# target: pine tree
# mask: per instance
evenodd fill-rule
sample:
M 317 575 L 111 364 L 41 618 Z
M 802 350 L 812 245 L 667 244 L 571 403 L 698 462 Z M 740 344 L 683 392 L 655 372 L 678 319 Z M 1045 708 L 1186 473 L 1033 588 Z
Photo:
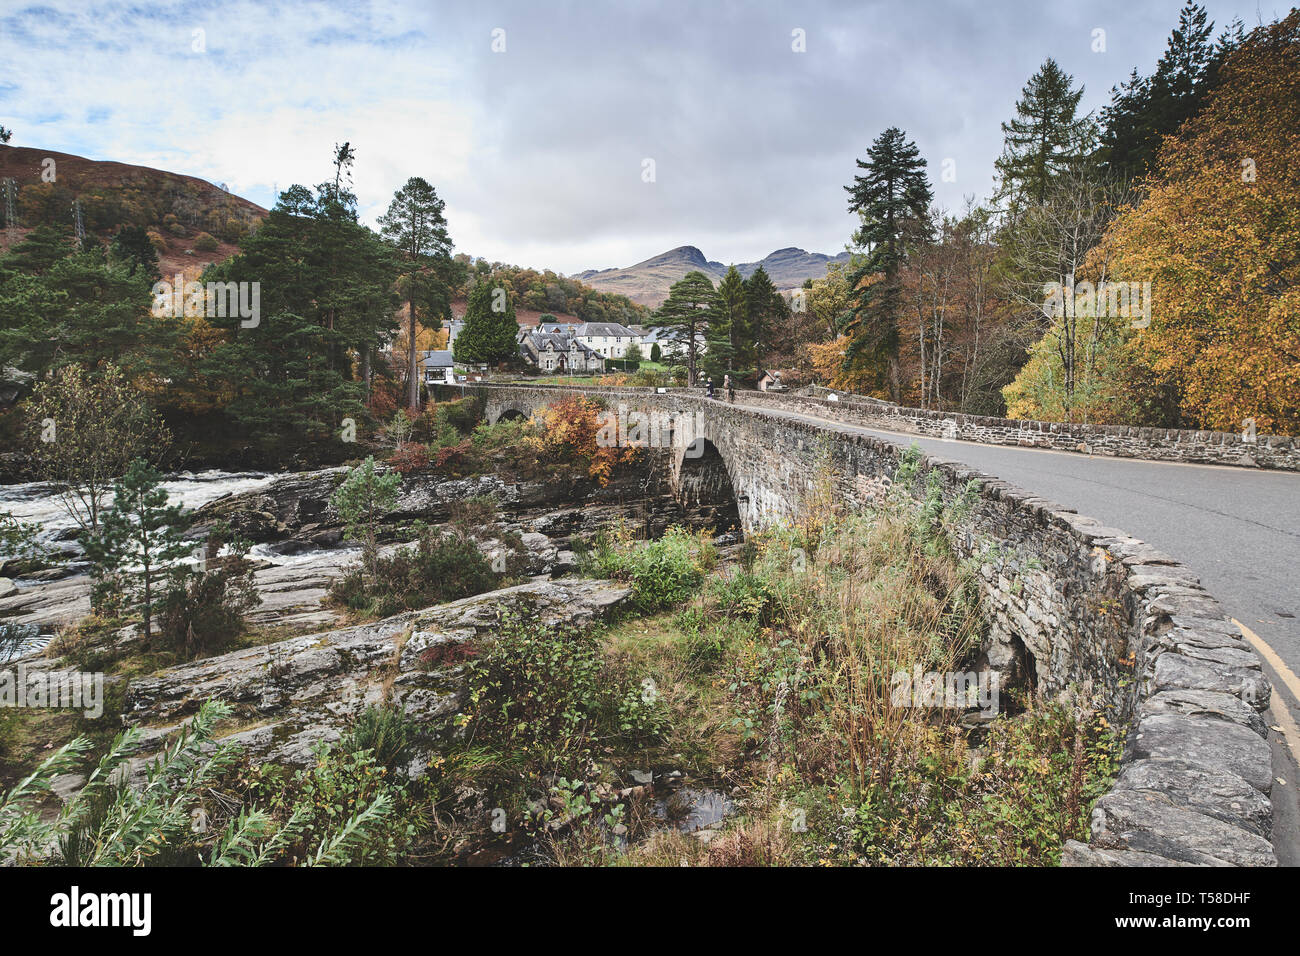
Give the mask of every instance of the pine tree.
M 853 240 L 866 249 L 866 256 L 848 280 L 854 292 L 854 305 L 843 331 L 851 338 L 845 357 L 846 364 L 869 365 L 885 369 L 890 399 L 898 402 L 900 393 L 898 356 L 900 303 L 898 273 L 909 243 L 923 237 L 919 224 L 925 224 L 932 195 L 919 149 L 897 127 L 891 127 L 878 136 L 868 151 L 867 160 L 856 163 L 867 175 L 855 175 L 853 184 L 844 188 L 850 193 L 849 211 L 858 214 L 862 223 Z
M 1222 62 L 1243 40 L 1242 26 L 1239 20 L 1222 33 L 1215 44 L 1210 39 L 1214 24 L 1207 20 L 1206 9 L 1189 1 L 1181 11 L 1178 25 L 1174 30 L 1152 77 L 1143 77 L 1134 68 L 1128 81 L 1112 89 L 1112 102 L 1102 113 L 1101 148 L 1098 155 L 1110 173 L 1131 177 L 1141 176 L 1147 172 L 1165 136 L 1174 134 L 1185 121 L 1199 112 L 1210 89 L 1214 87 Z
M 716 289 L 716 309 L 705 333 L 706 351 L 700 363 L 706 373 L 720 379 L 722 375 L 736 371 L 738 358 L 742 353 L 742 346 L 739 338 L 744 336 L 748 325 L 748 315 L 744 280 L 732 264 Z
M 419 177 L 411 177 L 398 191 L 384 216 L 379 220 L 382 235 L 397 246 L 409 271 L 403 282 L 409 309 L 408 338 L 408 404 L 414 411 L 419 405 L 418 352 L 416 347 L 417 297 L 443 302 L 449 308 L 450 296 L 445 284 L 445 266 L 450 260 L 452 246 L 444 213 L 445 203 L 427 181 Z M 426 327 L 437 331 L 442 316 L 432 316 Z M 438 264 L 444 265 L 442 272 L 433 267 Z
M 1000 197 L 1008 201 L 1013 213 L 1027 203 L 1042 203 L 1056 177 L 1091 153 L 1097 133 L 1091 114 L 1081 117 L 1075 115 L 1085 88 L 1073 89 L 1073 79 L 1050 57 L 1030 79 L 1016 104 L 1016 117 L 1002 124 L 1004 149 L 995 166 L 1000 176 Z
M 246 328 L 239 317 L 206 320 L 228 336 L 199 363 L 196 390 L 226 396 L 225 413 L 270 455 L 279 458 L 302 443 L 336 441 L 343 418 L 365 419 L 365 386 L 357 380 L 355 356 L 363 358 L 389 341 L 394 330 L 393 278 L 398 271 L 389 243 L 344 213 L 349 201 L 339 198 L 330 182 L 314 191 L 298 184 L 285 191 L 256 232 L 242 240 L 240 254 L 206 271 L 205 280 L 260 283 L 260 317 L 257 324 Z
M 123 226 L 114 237 L 111 248 L 113 259 L 127 265 L 129 275 L 134 276 L 139 269 L 153 282 L 159 275 L 157 253 L 144 227 Z
M 395 470 L 378 471 L 373 456 L 369 456 L 362 464 L 351 469 L 331 498 L 331 504 L 344 523 L 344 531 L 347 536 L 362 543 L 362 562 L 366 574 L 370 576 L 371 583 L 375 584 L 378 559 L 377 531 L 379 521 L 395 507 L 403 476 Z
M 517 354 L 518 324 L 512 299 L 507 289 L 490 281 L 481 281 L 469 293 L 464 326 L 456 338 L 453 348 L 456 361 L 491 365 L 510 360 Z
M 653 327 L 673 329 L 686 344 L 688 384 L 694 385 L 696 381 L 697 361 L 697 347 L 699 337 L 715 319 L 717 296 L 712 283 L 703 272 L 691 271 L 671 286 L 668 298 L 650 318 L 648 324 Z
M 756 374 L 762 363 L 765 350 L 765 344 L 780 321 L 788 316 L 788 306 L 761 264 L 745 282 L 744 328 L 737 345 L 738 355 L 737 365 L 747 373 Z
M 101 581 L 107 576 L 109 580 L 126 579 L 140 598 L 144 639 L 148 641 L 152 636 L 151 625 L 155 585 L 170 569 L 171 565 L 191 551 L 192 545 L 182 539 L 185 523 L 183 509 L 178 505 L 169 505 L 167 491 L 160 486 L 161 476 L 142 459 L 135 459 L 114 485 L 114 504 L 104 513 L 98 530 L 86 538 L 86 551 Z

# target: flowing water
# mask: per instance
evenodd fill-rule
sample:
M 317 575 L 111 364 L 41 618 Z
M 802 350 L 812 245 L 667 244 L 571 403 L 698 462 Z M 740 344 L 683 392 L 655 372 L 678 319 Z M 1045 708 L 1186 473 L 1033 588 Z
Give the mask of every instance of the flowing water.
M 66 509 L 55 486 L 41 482 L 0 485 L 0 513 L 7 513 L 18 520 L 38 525 L 38 542 L 47 546 L 54 545 L 63 550 L 79 550 L 75 540 L 77 525 Z M 180 504 L 188 511 L 226 495 L 250 491 L 269 485 L 277 476 L 252 472 L 234 473 L 210 470 L 196 473 L 182 472 L 166 476 L 161 485 L 168 493 L 171 504 Z
M 62 553 L 70 559 L 74 570 L 82 550 L 77 540 L 78 525 L 66 508 L 56 486 L 41 482 L 0 485 L 0 513 L 5 513 L 25 523 L 36 525 L 36 542 L 44 549 Z M 167 475 L 161 485 L 167 491 L 170 504 L 180 504 L 187 512 L 226 495 L 257 490 L 270 484 L 278 476 L 254 472 L 233 473 L 216 470 L 199 472 L 183 472 Z M 272 546 L 258 545 L 249 554 L 278 565 L 310 559 L 310 555 L 277 555 Z M 16 654 L 28 653 L 48 643 L 51 635 L 23 633 Z M 19 581 L 13 583 L 19 588 L 38 586 L 39 582 Z M 13 555 L 0 554 L 0 563 Z

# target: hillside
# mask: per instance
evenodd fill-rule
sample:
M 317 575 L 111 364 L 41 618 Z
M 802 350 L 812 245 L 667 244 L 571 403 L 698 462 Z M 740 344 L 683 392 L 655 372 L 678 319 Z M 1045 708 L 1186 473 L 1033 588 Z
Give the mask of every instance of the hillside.
M 649 313 L 645 307 L 614 290 L 598 289 L 573 277 L 566 277 L 549 271 L 481 260 L 470 268 L 469 284 L 484 280 L 499 284 L 510 291 L 521 323 L 535 325 L 542 314 L 551 314 L 562 320 L 569 320 L 631 324 L 644 321 Z M 467 265 L 471 260 L 466 256 Z
M 150 230 L 164 276 L 183 269 L 196 270 L 209 263 L 223 261 L 236 251 L 236 243 L 266 215 L 265 209 L 204 180 L 154 168 L 88 158 L 44 149 L 0 145 L 0 180 L 12 177 L 16 184 L 19 236 L 39 225 L 73 226 L 73 200 L 80 200 L 86 231 L 106 239 L 126 224 Z M 196 242 L 204 232 L 216 239 L 216 248 L 196 248 Z M 50 167 L 46 160 L 53 160 L 53 182 L 44 181 L 42 171 Z M 6 237 L 0 231 L 0 248 L 6 248 Z
M 696 246 L 681 246 L 628 267 L 585 271 L 572 276 L 599 290 L 621 294 L 642 305 L 657 307 L 665 299 L 672 284 L 691 271 L 702 271 L 716 283 L 726 272 L 727 264 L 707 259 Z M 807 279 L 823 278 L 830 263 L 848 261 L 848 252 L 833 256 L 788 247 L 773 252 L 759 262 L 737 263 L 735 268 L 747 279 L 760 265 L 766 270 L 777 288 L 783 290 L 798 288 Z

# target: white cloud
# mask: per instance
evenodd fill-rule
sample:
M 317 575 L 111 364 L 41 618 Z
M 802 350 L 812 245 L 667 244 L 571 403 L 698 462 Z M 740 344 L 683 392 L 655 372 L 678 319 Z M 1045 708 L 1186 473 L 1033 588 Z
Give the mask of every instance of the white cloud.
M 372 223 L 407 176 L 424 175 L 447 201 L 452 236 L 459 251 L 565 271 L 624 265 L 680 244 L 696 244 L 712 259 L 744 262 L 789 244 L 834 254 L 854 229 L 843 190 L 870 141 L 888 125 L 904 127 L 929 161 L 939 203 L 956 210 L 967 193 L 985 194 L 1006 119 L 1025 80 L 1049 54 L 1088 86 L 1085 108 L 1097 108 L 1134 65 L 1149 73 L 1177 16 L 1174 9 L 1151 13 L 1123 0 L 1047 7 L 1028 1 L 976 4 L 704 4 L 691 0 L 619 5 L 399 2 L 262 4 L 243 2 L 129 4 L 58 0 L 0 14 L 0 122 L 16 129 L 15 143 L 177 170 L 217 181 L 265 205 L 273 187 L 326 180 L 333 143 L 349 139 L 357 149 L 355 184 L 364 220 Z M 1253 24 L 1253 6 L 1233 0 L 1209 5 L 1220 28 L 1236 13 Z M 1110 53 L 1090 52 L 1091 29 L 1107 27 Z M 790 51 L 790 30 L 807 30 L 807 53 Z M 641 161 L 648 156 L 657 162 L 657 182 L 641 182 Z M 489 49 L 494 27 L 506 29 L 507 53 Z M 957 182 L 938 181 L 945 157 L 956 160 Z M 204 53 L 192 49 L 197 29 L 203 30 Z

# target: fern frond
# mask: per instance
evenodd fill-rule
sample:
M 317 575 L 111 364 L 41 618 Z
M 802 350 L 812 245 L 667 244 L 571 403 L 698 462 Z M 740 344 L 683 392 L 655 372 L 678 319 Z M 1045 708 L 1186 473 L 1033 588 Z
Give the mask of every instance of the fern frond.
M 307 866 L 342 866 L 353 862 L 354 855 L 366 841 L 374 837 L 378 829 L 393 813 L 392 798 L 384 792 L 378 796 L 363 810 L 355 814 L 336 832 L 323 838 L 314 857 L 308 857 Z

